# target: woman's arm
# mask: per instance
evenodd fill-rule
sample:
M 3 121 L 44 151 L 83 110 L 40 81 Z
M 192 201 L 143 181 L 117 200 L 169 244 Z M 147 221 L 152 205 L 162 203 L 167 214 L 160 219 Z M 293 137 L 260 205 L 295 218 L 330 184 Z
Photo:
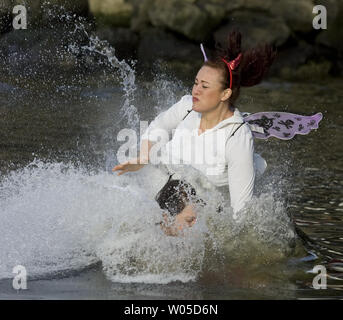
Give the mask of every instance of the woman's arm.
M 115 166 L 111 171 L 119 171 L 118 176 L 127 172 L 131 172 L 140 170 L 145 165 L 149 163 L 150 156 L 150 151 L 152 147 L 158 140 L 161 135 L 161 130 L 169 136 L 172 132 L 182 120 L 185 116 L 188 110 L 192 108 L 192 95 L 185 95 L 176 103 L 167 110 L 158 115 L 151 123 L 148 128 L 144 133 L 141 138 L 141 144 L 140 153 L 139 157 L 130 160 L 124 163 Z
M 255 177 L 254 162 L 253 163 L 254 146 L 252 133 L 247 125 L 243 125 L 235 134 L 235 135 L 228 140 L 226 149 L 228 162 L 228 178 L 230 193 L 231 205 L 234 212 L 234 218 L 236 218 L 239 211 L 244 207 L 245 203 L 251 200 L 253 193 Z
M 131 159 L 128 161 L 124 163 L 115 166 L 112 170 L 113 172 L 115 171 L 119 171 L 118 174 L 119 175 L 123 174 L 127 172 L 131 172 L 140 170 L 144 166 L 149 163 L 149 154 L 152 147 L 154 143 L 153 143 L 148 140 L 142 140 L 141 145 L 140 153 L 139 157 Z
M 187 110 L 192 110 L 192 95 L 184 95 L 180 100 L 165 111 L 159 114 L 151 123 L 148 128 L 144 133 L 141 138 L 141 140 L 148 140 L 152 142 L 157 142 L 161 134 L 161 130 L 168 133 L 169 136 L 174 128 L 175 129 L 185 116 L 187 114 Z

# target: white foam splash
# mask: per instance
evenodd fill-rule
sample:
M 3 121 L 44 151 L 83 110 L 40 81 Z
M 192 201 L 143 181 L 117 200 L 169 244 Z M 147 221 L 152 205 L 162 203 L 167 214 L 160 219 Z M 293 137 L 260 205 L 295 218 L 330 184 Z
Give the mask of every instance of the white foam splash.
M 198 222 L 181 237 L 167 237 L 156 223 L 160 221 L 161 210 L 153 199 L 157 188 L 164 183 L 166 177 L 157 168 L 147 167 L 138 174 L 118 176 L 105 172 L 89 173 L 81 167 L 59 163 L 46 163 L 36 160 L 21 170 L 13 171 L 0 182 L 1 233 L 0 254 L 0 278 L 10 278 L 14 266 L 20 264 L 26 266 L 29 276 L 33 277 L 56 272 L 83 268 L 97 261 L 101 261 L 107 276 L 113 281 L 126 282 L 166 283 L 178 280 L 184 282 L 196 280 L 203 267 L 203 262 L 208 250 L 216 245 L 218 250 L 230 261 L 251 251 L 250 245 L 254 241 L 254 251 L 266 252 L 265 247 L 271 247 L 274 253 L 276 247 L 281 251 L 289 247 L 289 241 L 295 237 L 281 205 L 274 201 L 271 196 L 262 196 L 254 201 L 254 209 L 247 213 L 239 226 L 230 218 L 229 209 L 220 215 L 206 211 L 199 214 Z M 248 236 L 241 231 L 251 228 L 256 236 Z M 209 238 L 212 244 L 208 246 Z

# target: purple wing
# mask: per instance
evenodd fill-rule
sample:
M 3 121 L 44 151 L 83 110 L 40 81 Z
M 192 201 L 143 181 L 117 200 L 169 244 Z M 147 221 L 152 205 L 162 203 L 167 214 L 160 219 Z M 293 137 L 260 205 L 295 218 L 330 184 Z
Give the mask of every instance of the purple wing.
M 291 139 L 297 134 L 307 135 L 312 129 L 318 129 L 318 125 L 324 116 L 320 113 L 310 116 L 304 116 L 296 114 L 284 112 L 260 112 L 244 116 L 244 121 L 249 124 L 250 127 L 255 138 L 263 139 L 267 139 L 272 136 L 283 140 Z

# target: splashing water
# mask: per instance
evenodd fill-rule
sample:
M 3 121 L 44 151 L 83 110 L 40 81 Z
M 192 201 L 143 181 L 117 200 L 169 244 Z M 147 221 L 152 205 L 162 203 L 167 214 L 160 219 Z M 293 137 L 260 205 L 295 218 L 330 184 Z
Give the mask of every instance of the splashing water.
M 2 239 L 0 251 L 0 278 L 10 277 L 13 266 L 23 264 L 32 278 L 72 269 L 81 269 L 101 260 L 106 275 L 112 280 L 118 282 L 141 282 L 164 283 L 177 280 L 185 282 L 197 279 L 204 266 L 204 256 L 211 254 L 213 247 L 231 263 L 255 256 L 255 260 L 265 250 L 274 251 L 277 246 L 278 259 L 290 251 L 295 237 L 289 222 L 280 204 L 274 202 L 271 196 L 265 195 L 255 199 L 253 209 L 249 210 L 239 224 L 232 221 L 229 208 L 223 215 L 213 214 L 208 210 L 199 214 L 198 222 L 181 237 L 166 237 L 157 224 L 161 218 L 161 211 L 153 199 L 157 186 L 163 184 L 165 178 L 157 168 L 147 167 L 138 175 L 116 177 L 105 172 L 89 173 L 81 167 L 76 167 L 70 164 L 48 163 L 36 160 L 25 168 L 11 173 L 2 180 L 0 187 L 0 202 L 2 222 L 0 228 Z M 270 254 L 262 259 L 273 259 Z
M 136 90 L 135 79 L 135 71 L 128 64 L 125 60 L 119 61 L 115 54 L 115 49 L 109 45 L 109 43 L 105 40 L 101 40 L 96 36 L 89 35 L 82 23 L 77 23 L 73 32 L 75 33 L 80 31 L 84 33 L 89 40 L 89 44 L 81 46 L 77 44 L 68 44 L 68 50 L 74 54 L 90 54 L 94 53 L 106 59 L 107 63 L 118 72 L 121 80 L 121 84 L 124 94 L 124 103 L 121 109 L 123 112 L 121 116 L 115 124 L 120 124 L 122 120 L 126 120 L 129 127 L 138 129 L 139 121 L 139 116 L 136 107 L 132 104 L 134 99 L 134 94 Z M 136 62 L 131 61 L 133 68 Z
M 161 210 L 153 199 L 160 187 L 165 183 L 167 176 L 156 167 L 148 166 L 137 173 L 118 177 L 98 168 L 93 172 L 81 164 L 65 163 L 36 159 L 23 168 L 11 172 L 0 179 L 0 201 L 1 217 L 0 232 L 2 239 L 0 246 L 0 278 L 10 278 L 14 265 L 25 265 L 31 278 L 57 274 L 67 270 L 79 270 L 99 262 L 108 278 L 116 282 L 167 283 L 178 280 L 183 282 L 194 281 L 208 271 L 220 267 L 223 271 L 230 266 L 245 263 L 265 264 L 282 259 L 293 251 L 296 235 L 283 203 L 274 199 L 272 192 L 265 192 L 257 196 L 241 217 L 239 222 L 233 220 L 231 208 L 227 207 L 219 214 L 215 212 L 217 196 L 210 195 L 207 200 L 208 206 L 201 210 L 196 224 L 181 237 L 167 237 L 157 224 L 161 219 Z M 126 61 L 119 61 L 115 55 L 115 49 L 97 37 L 90 36 L 82 23 L 76 23 L 71 34 L 80 33 L 87 37 L 88 44 L 68 43 L 68 52 L 75 55 L 94 56 L 103 60 L 93 62 L 101 66 L 105 62 L 120 80 L 124 100 L 118 109 L 121 117 L 115 117 L 114 110 L 112 127 L 103 129 L 108 138 L 113 137 L 113 131 L 126 126 L 137 130 L 140 118 L 134 102 L 137 89 L 135 71 Z M 179 93 L 187 91 L 181 82 L 158 75 L 144 90 L 143 94 L 155 101 L 155 114 L 176 101 Z M 105 161 L 113 164 L 112 149 L 108 147 L 104 149 Z M 67 14 L 64 19 L 72 21 Z

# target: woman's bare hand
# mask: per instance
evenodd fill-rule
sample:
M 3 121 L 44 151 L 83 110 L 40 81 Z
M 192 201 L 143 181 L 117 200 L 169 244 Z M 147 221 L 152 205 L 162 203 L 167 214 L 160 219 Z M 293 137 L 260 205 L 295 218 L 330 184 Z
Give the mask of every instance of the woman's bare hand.
M 118 176 L 127 172 L 132 172 L 137 171 L 143 167 L 146 163 L 147 162 L 143 161 L 138 157 L 130 160 L 126 162 L 115 166 L 112 170 L 113 172 L 116 171 L 120 171 L 116 174 L 118 174 Z

